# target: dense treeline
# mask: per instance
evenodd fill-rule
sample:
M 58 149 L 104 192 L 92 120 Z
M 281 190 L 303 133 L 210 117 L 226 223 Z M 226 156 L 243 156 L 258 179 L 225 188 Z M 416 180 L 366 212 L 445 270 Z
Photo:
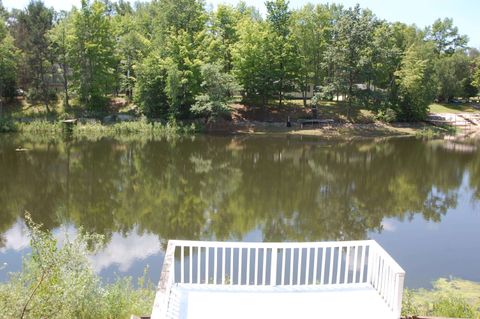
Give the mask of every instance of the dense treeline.
M 440 19 L 424 29 L 398 22 L 392 23 L 379 19 L 370 11 L 359 7 L 345 8 L 339 5 L 308 4 L 297 10 L 290 9 L 286 0 L 272 0 L 265 3 L 267 13 L 264 18 L 257 9 L 242 2 L 235 6 L 221 5 L 209 12 L 202 0 L 163 0 L 131 4 L 122 0 L 115 2 L 82 0 L 81 6 L 68 12 L 57 12 L 39 0 L 32 0 L 25 9 L 8 12 L 0 5 L 0 95 L 3 100 L 13 96 L 19 87 L 25 91 L 30 101 L 44 104 L 48 113 L 57 99 L 62 99 L 65 106 L 78 105 L 95 109 L 107 105 L 108 97 L 123 94 L 148 116 L 180 119 L 196 116 L 208 118 L 226 113 L 232 96 L 240 93 L 248 105 L 266 105 L 273 100 L 283 103 L 288 92 L 302 92 L 307 106 L 307 91 L 314 86 L 317 100 L 343 99 L 348 113 L 352 107 L 366 108 L 381 114 L 391 114 L 401 120 L 415 120 L 425 116 L 429 105 L 433 100 L 447 101 L 455 97 L 469 98 L 477 95 L 480 84 L 480 52 L 467 46 L 468 38 L 458 32 L 451 19 Z

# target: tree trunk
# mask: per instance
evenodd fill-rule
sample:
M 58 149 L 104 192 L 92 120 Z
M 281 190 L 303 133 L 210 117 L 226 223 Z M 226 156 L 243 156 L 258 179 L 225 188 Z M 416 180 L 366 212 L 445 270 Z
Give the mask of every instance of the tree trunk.
M 353 86 L 353 73 L 350 69 L 349 76 L 349 83 L 348 96 L 347 113 L 347 119 L 350 119 L 350 111 L 352 104 Z
M 63 81 L 64 87 L 65 99 L 64 103 L 66 108 L 70 107 L 69 106 L 69 102 L 68 87 L 68 80 L 67 76 L 68 76 L 67 72 L 68 72 L 66 64 L 64 63 L 62 67 L 63 73 Z
M 280 80 L 280 84 L 279 97 L 279 107 L 283 106 L 282 105 L 283 99 L 283 75 Z

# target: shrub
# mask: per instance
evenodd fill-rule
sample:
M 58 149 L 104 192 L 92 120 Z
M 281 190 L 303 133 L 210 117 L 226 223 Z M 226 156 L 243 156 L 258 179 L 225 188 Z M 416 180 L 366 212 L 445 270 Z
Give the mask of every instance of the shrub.
M 381 110 L 376 114 L 375 118 L 380 121 L 388 123 L 395 122 L 397 119 L 397 114 L 394 109 L 388 108 L 384 110 Z
M 212 118 L 221 117 L 226 117 L 231 113 L 228 104 L 234 94 L 240 90 L 240 87 L 233 76 L 227 73 L 223 72 L 221 65 L 217 64 L 206 64 L 201 67 L 201 72 L 203 79 L 201 86 L 204 93 L 200 94 L 195 97 L 196 103 L 191 107 L 191 112 L 195 115 L 202 117 L 207 121 Z
M 14 122 L 11 118 L 4 118 L 0 117 L 0 133 L 6 133 L 15 132 L 17 131 L 17 127 Z
M 196 103 L 192 106 L 191 110 L 193 114 L 200 116 L 205 118 L 205 122 L 212 118 L 216 118 L 223 117 L 227 118 L 229 115 L 231 110 L 225 102 L 219 101 L 211 101 L 209 95 L 200 95 L 196 97 Z
M 464 300 L 464 299 L 456 297 L 450 296 L 452 297 L 444 297 L 440 299 L 433 303 L 433 307 L 430 315 L 435 316 L 449 317 L 456 318 L 475 318 L 476 314 L 475 309 Z
M 165 91 L 167 83 L 167 69 L 163 60 L 155 54 L 150 54 L 139 66 L 137 72 L 137 80 L 135 88 L 135 93 L 134 97 L 135 101 L 141 108 L 145 114 L 151 117 L 157 117 L 166 118 L 169 111 L 169 107 L 167 95 Z

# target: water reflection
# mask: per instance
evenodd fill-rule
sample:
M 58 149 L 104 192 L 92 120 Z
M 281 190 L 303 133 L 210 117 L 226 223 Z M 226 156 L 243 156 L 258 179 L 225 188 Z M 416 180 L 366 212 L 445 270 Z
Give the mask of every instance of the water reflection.
M 412 139 L 397 139 L 384 141 L 332 142 L 303 138 L 233 137 L 205 136 L 175 140 L 119 142 L 113 140 L 58 142 L 39 142 L 3 136 L 0 141 L 0 257 L 8 250 L 25 249 L 25 238 L 20 236 L 23 212 L 29 210 L 34 220 L 41 222 L 51 229 L 66 225 L 81 226 L 87 231 L 106 235 L 106 249 L 94 258 L 94 265 L 99 272 L 116 263 L 120 271 L 128 271 L 136 259 L 147 259 L 158 254 L 170 238 L 193 239 L 242 240 L 254 233 L 261 234 L 259 241 L 301 241 L 363 239 L 374 233 L 398 233 L 402 221 L 412 221 L 416 218 L 433 225 L 442 221 L 447 212 L 458 209 L 460 200 L 480 202 L 480 155 L 477 142 L 464 142 L 462 149 L 440 141 L 425 142 Z M 24 152 L 15 152 L 18 145 L 29 150 Z

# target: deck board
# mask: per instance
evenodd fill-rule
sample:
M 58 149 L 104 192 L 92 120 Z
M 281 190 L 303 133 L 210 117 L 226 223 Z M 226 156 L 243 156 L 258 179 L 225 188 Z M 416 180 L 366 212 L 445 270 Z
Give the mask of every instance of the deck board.
M 207 318 L 212 319 L 279 318 L 366 318 L 394 318 L 392 311 L 388 308 L 375 289 L 368 284 L 342 285 L 304 286 L 236 286 L 178 284 L 171 288 L 169 312 L 168 318 L 189 319 L 200 319 Z

